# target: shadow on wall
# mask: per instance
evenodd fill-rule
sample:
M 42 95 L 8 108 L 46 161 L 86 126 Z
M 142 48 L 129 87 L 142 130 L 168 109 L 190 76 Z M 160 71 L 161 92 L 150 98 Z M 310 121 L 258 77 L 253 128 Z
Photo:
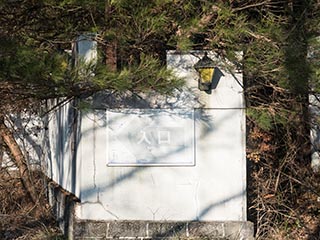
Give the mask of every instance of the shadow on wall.
M 99 93 L 93 98 L 88 100 L 96 110 L 88 111 L 89 115 L 94 117 L 91 120 L 95 123 L 93 128 L 82 129 L 81 124 L 81 119 L 85 117 L 85 112 L 80 112 L 73 105 L 64 116 L 61 107 L 56 114 L 60 114 L 57 120 L 58 129 L 53 129 L 57 132 L 55 136 L 56 146 L 50 146 L 50 140 L 48 146 L 49 150 L 56 151 L 57 158 L 53 157 L 49 158 L 50 164 L 59 167 L 59 184 L 66 178 L 70 178 L 72 183 L 72 192 L 75 194 L 76 184 L 80 184 L 76 180 L 77 169 L 76 156 L 81 141 L 91 134 L 95 135 L 97 130 L 107 126 L 106 114 L 106 110 L 119 112 L 119 109 L 111 110 L 115 108 L 131 108 L 129 109 L 140 108 L 145 109 L 152 108 L 162 108 L 162 111 L 167 111 L 163 106 L 169 109 L 174 108 L 190 109 L 202 107 L 199 99 L 187 91 L 183 92 L 179 92 L 179 98 L 177 99 L 167 96 L 152 98 L 148 101 L 138 95 L 131 93 L 123 97 L 112 92 L 103 92 Z M 130 170 L 109 182 L 101 183 L 98 185 L 89 183 L 87 188 L 81 190 L 81 196 L 96 197 L 96 202 L 93 201 L 89 203 L 98 203 L 103 205 L 106 203 L 101 203 L 99 197 L 99 191 L 109 193 L 116 185 L 124 184 L 132 179 L 142 172 L 151 168 L 149 167 L 131 167 Z M 223 123 L 223 119 L 213 125 L 213 118 L 208 114 L 206 114 L 206 110 L 197 109 L 196 113 L 193 117 L 196 124 L 201 124 L 204 128 L 198 136 L 204 139 L 211 133 L 221 124 Z M 204 208 L 199 210 L 198 216 L 193 220 L 203 219 L 210 211 L 235 199 L 245 197 L 245 189 L 218 201 L 210 204 Z M 178 146 L 170 152 L 163 153 L 159 158 L 166 158 L 171 155 L 174 155 L 184 150 L 187 146 Z M 223 75 L 219 68 L 215 68 L 216 73 L 213 79 L 212 88 L 214 89 L 218 86 L 220 79 Z M 163 235 L 172 237 L 174 232 L 181 231 L 181 226 L 178 225 L 174 228 Z M 97 166 L 95 166 L 96 156 L 95 148 L 92 148 L 92 168 L 96 170 Z M 72 150 L 70 159 L 64 159 L 65 152 Z M 65 168 L 64 161 L 71 161 L 68 173 Z M 95 145 L 98 140 L 94 135 L 92 144 Z M 228 118 L 230 117 L 227 113 L 224 117 Z M 188 118 L 192 115 L 185 115 L 184 117 Z M 117 121 L 116 117 L 111 121 Z M 91 176 L 91 180 L 97 176 Z M 235 114 L 232 111 L 228 114 Z
M 146 170 L 150 167 L 135 167 L 135 168 L 118 178 L 117 178 L 110 183 L 104 186 L 99 186 L 100 190 L 105 191 L 107 191 L 118 184 L 122 183 L 122 182 L 130 180 L 130 178 L 134 177 L 135 174 L 142 171 Z M 205 129 L 201 132 L 204 133 L 198 137 L 204 138 L 214 130 L 216 126 L 213 126 L 211 116 L 207 115 L 204 110 L 199 110 L 197 114 L 195 114 L 195 121 L 198 122 L 203 122 L 206 124 L 203 124 Z M 175 154 L 184 150 L 184 148 L 188 147 L 189 146 L 181 146 L 177 148 L 172 152 L 166 153 L 158 157 L 161 158 L 165 158 L 169 156 L 171 154 Z M 89 134 L 92 130 L 93 129 L 88 129 L 81 134 L 81 138 L 85 138 L 87 134 Z M 92 192 L 92 190 L 91 189 L 82 189 L 82 192 L 85 196 L 87 192 Z M 76 142 L 79 144 L 80 140 L 79 142 Z M 188 114 L 187 117 L 189 116 Z
M 186 231 L 185 226 L 186 228 L 186 223 L 184 222 L 179 222 L 172 224 L 174 226 L 172 227 L 166 231 L 162 232 L 160 231 L 151 237 L 157 238 L 164 239 L 171 237 L 175 237 L 184 235 Z M 202 210 L 200 214 L 199 218 L 193 220 L 193 221 L 190 223 L 198 221 L 201 217 L 205 216 L 210 210 L 214 208 L 224 204 L 231 200 L 243 197 L 245 193 L 245 191 L 243 191 L 229 197 L 220 201 L 210 204 L 210 205 Z M 224 236 L 224 230 L 223 232 L 219 232 L 219 230 L 212 228 L 214 229 L 206 229 L 206 231 L 202 234 L 210 236 L 213 232 L 214 234 L 212 235 L 216 235 L 217 238 L 222 239 L 221 236 L 225 237 L 229 237 L 228 236 Z M 210 238 L 206 238 L 208 237 L 204 236 L 203 235 L 203 239 L 212 239 Z M 241 239 L 240 235 L 239 238 L 230 238 L 233 239 Z M 237 234 L 238 233 L 233 233 L 232 235 Z M 241 233 L 239 232 L 238 232 L 239 235 Z
M 11 115 L 10 118 L 15 130 L 14 135 L 23 152 L 25 153 L 25 156 L 29 164 L 33 166 L 40 167 L 42 163 L 41 162 L 44 155 L 44 151 L 42 147 L 44 139 L 43 124 L 41 120 L 35 115 L 26 114 L 22 113 L 18 113 L 15 115 Z
M 86 138 L 89 133 L 95 135 L 96 129 L 89 128 L 87 129 L 81 129 L 81 119 L 85 117 L 83 111 L 79 114 L 74 105 L 71 107 L 61 106 L 54 115 L 57 126 L 56 133 L 51 138 L 55 138 L 53 143 L 48 142 L 48 149 L 52 149 L 49 155 L 49 165 L 53 166 L 57 166 L 59 174 L 57 181 L 61 184 L 66 178 L 70 179 L 72 190 L 74 193 L 76 182 L 76 168 L 77 150 L 82 139 Z M 94 97 L 87 99 L 92 105 L 92 108 L 97 109 L 92 111 L 95 119 L 91 120 L 100 122 L 100 119 L 105 118 L 105 110 L 119 112 L 121 108 L 130 108 L 130 114 L 136 114 L 131 110 L 136 108 L 145 109 L 156 109 L 160 108 L 164 112 L 169 111 L 164 108 L 170 109 L 174 108 L 185 109 L 191 109 L 203 107 L 198 97 L 190 91 L 175 92 L 174 97 L 170 96 L 156 96 L 152 97 L 146 96 L 142 97 L 133 93 L 129 93 L 122 95 L 112 92 L 105 91 L 97 93 Z M 205 128 L 201 133 L 201 138 L 205 138 L 210 133 L 215 130 L 216 126 L 213 126 L 211 116 L 206 114 L 198 108 L 194 117 L 195 122 L 200 123 Z M 146 169 L 141 167 L 137 170 L 135 169 L 127 173 L 116 179 L 107 185 L 100 188 L 105 191 L 122 182 L 133 177 L 137 172 Z M 181 58 L 172 65 L 178 65 L 180 69 L 190 72 L 191 75 L 195 73 L 192 63 L 195 59 L 191 61 Z M 166 152 L 157 157 L 160 159 L 165 159 L 172 155 L 182 152 L 189 146 L 185 145 L 180 145 L 170 152 Z M 217 88 L 220 80 L 224 75 L 220 69 L 216 66 L 212 84 L 212 89 Z M 112 119 L 108 124 L 109 125 L 118 120 L 120 117 Z M 108 122 L 104 121 L 103 126 L 96 126 L 96 128 L 105 127 Z M 83 193 L 92 192 L 90 189 L 84 189 Z M 191 115 L 186 114 L 182 117 L 190 118 Z M 93 150 L 92 155 L 95 160 L 95 151 Z M 94 141 L 99 141 L 97 140 L 94 135 Z M 97 116 L 102 112 L 104 113 L 100 116 Z M 122 136 L 123 139 L 128 136 Z M 125 112 L 129 110 L 121 110 Z M 72 162 L 68 164 L 65 162 Z
M 48 176 L 67 190 L 75 194 L 76 170 L 76 157 L 74 149 L 75 149 L 77 143 L 76 139 L 78 134 L 80 134 L 80 130 L 77 123 L 78 123 L 77 111 L 75 108 L 73 101 L 66 101 L 66 102 L 46 115 L 45 119 L 45 123 L 47 131 L 44 138 L 44 147 L 43 145 L 47 167 L 47 172 Z M 52 101 L 49 105 L 55 105 L 59 104 L 59 100 L 57 101 Z
M 95 196 L 100 192 L 107 193 L 113 189 L 116 186 L 120 184 L 124 184 L 134 178 L 138 174 L 153 167 L 130 167 L 130 170 L 127 172 L 122 174 L 110 182 L 102 184 L 101 183 L 94 189 L 91 188 L 81 189 L 81 195 L 89 199 L 95 198 L 97 203 L 104 205 L 104 204 L 100 202 L 99 198 Z M 198 137 L 205 138 L 212 132 L 217 128 L 217 126 L 223 122 L 223 119 L 219 120 L 222 122 L 215 121 L 215 125 L 213 125 L 213 121 L 210 115 L 206 114 L 206 110 L 199 109 L 195 115 L 195 121 L 199 123 L 204 127 L 204 131 L 201 132 Z M 240 192 L 225 198 L 215 203 L 210 204 L 205 208 L 199 211 L 198 217 L 193 220 L 203 219 L 204 216 L 216 207 L 224 204 L 234 199 L 244 197 L 246 192 L 244 190 Z M 184 147 L 179 147 L 170 152 L 162 155 L 158 157 L 162 158 L 166 158 L 171 154 L 175 154 L 184 150 Z M 85 138 L 87 134 L 89 134 L 93 129 L 88 129 L 82 133 L 82 138 Z M 224 118 L 229 118 L 235 112 L 231 112 L 225 115 Z M 103 114 L 98 118 L 103 118 L 104 116 Z M 103 124 L 104 126 L 107 124 Z M 92 186 L 92 184 L 89 185 Z

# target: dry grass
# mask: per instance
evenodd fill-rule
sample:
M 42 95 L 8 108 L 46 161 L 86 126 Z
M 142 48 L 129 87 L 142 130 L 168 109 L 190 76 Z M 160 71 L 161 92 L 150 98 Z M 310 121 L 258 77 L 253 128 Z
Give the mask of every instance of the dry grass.
M 320 240 L 320 173 L 313 172 L 310 166 L 310 159 L 307 155 L 305 158 L 299 157 L 300 146 L 298 143 L 286 142 L 286 151 L 280 152 L 279 149 L 267 148 L 260 149 L 265 144 L 272 146 L 279 137 L 270 135 L 269 133 L 260 131 L 254 129 L 250 132 L 251 146 L 261 147 L 257 150 L 258 156 L 248 152 L 249 164 L 249 171 L 250 177 L 248 182 L 249 212 L 250 220 L 254 222 L 256 226 L 256 236 L 257 240 L 267 240 L 271 239 L 284 240 Z
M 34 173 L 36 184 L 39 194 L 39 204 L 46 207 L 40 213 L 27 195 L 20 180 L 14 171 L 5 171 L 3 168 L 0 174 L 0 239 L 6 240 L 13 239 L 22 240 L 26 239 L 31 240 L 48 239 L 63 239 L 62 235 L 57 227 L 46 200 L 42 176 L 38 173 Z

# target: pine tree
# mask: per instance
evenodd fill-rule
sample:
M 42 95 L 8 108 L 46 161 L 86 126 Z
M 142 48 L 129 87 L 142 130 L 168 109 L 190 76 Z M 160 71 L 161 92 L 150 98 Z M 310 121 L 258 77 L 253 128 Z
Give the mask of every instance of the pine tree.
M 38 0 L 0 1 L 1 14 L 0 19 L 0 91 L 2 98 L 0 105 L 1 117 L 47 98 L 62 96 L 73 98 L 85 93 L 92 93 L 105 89 L 121 92 L 130 91 L 135 93 L 140 92 L 155 91 L 166 94 L 183 85 L 183 81 L 175 77 L 173 73 L 165 68 L 165 50 L 184 51 L 194 49 L 209 49 L 215 51 L 223 60 L 234 62 L 242 69 L 244 75 L 248 125 L 248 156 L 255 176 L 254 185 L 250 190 L 254 193 L 253 206 L 262 217 L 257 220 L 259 236 L 266 234 L 271 223 L 295 222 L 289 219 L 297 219 L 297 214 L 291 209 L 297 209 L 294 203 L 304 191 L 319 191 L 319 186 L 312 183 L 313 175 L 302 166 L 308 165 L 310 157 L 308 102 L 308 93 L 319 91 L 319 42 L 316 37 L 319 33 L 320 3 L 315 0 L 280 1 L 276 0 L 232 0 L 228 1 L 188 0 L 91 0 Z M 96 32 L 100 57 L 97 66 L 86 66 L 95 70 L 95 76 L 87 78 L 78 74 L 78 70 L 69 66 L 69 56 L 65 53 L 79 33 Z M 243 52 L 243 60 L 239 62 L 236 55 L 239 51 Z M 265 196 L 274 196 L 273 201 L 263 201 Z

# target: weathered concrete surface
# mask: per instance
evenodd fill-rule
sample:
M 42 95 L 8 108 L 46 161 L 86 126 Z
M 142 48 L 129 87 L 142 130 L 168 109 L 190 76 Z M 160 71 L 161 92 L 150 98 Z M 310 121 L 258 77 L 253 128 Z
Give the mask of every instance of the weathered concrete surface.
M 240 73 L 231 73 L 221 67 L 216 71 L 221 73 L 211 94 L 200 92 L 197 87 L 197 76 L 193 66 L 200 59 L 202 53 L 187 54 L 168 54 L 168 66 L 174 69 L 178 75 L 185 78 L 190 87 L 174 96 L 165 98 L 161 97 L 145 98 L 142 102 L 150 101 L 147 108 L 152 110 L 149 116 L 145 113 L 139 114 L 142 108 L 138 100 L 133 103 L 129 100 L 126 105 L 115 108 L 108 105 L 108 98 L 96 101 L 96 108 L 79 114 L 80 121 L 79 125 L 80 137 L 76 144 L 77 166 L 77 179 L 76 183 L 79 187 L 79 196 L 81 204 L 77 217 L 81 219 L 110 221 L 114 220 L 195 221 L 246 221 L 246 169 L 245 146 L 245 115 L 242 84 L 242 77 Z M 152 132 L 145 127 L 149 121 L 152 130 L 156 130 L 158 126 L 165 130 L 172 129 L 172 142 L 178 143 L 162 148 L 153 145 Z M 176 117 L 162 117 L 171 110 L 184 110 L 186 114 Z M 147 134 L 150 144 L 138 145 L 143 132 Z M 166 119 L 170 118 L 174 119 L 174 126 L 168 126 Z M 114 158 L 119 166 L 111 166 Z M 160 162 L 165 164 L 154 165 L 153 162 Z M 183 131 L 173 129 L 181 126 Z M 176 166 L 171 166 L 170 162 Z
M 239 240 L 253 240 L 253 224 L 249 222 L 239 222 L 235 221 L 219 222 L 184 222 L 156 221 L 84 221 L 78 220 L 74 230 L 74 239 L 80 240 L 81 239 L 159 239 L 200 239 Z
M 166 239 L 170 238 L 209 239 L 248 239 L 245 234 L 250 227 L 245 227 L 241 232 L 242 226 L 247 226 L 245 137 L 245 108 L 244 104 L 241 73 L 224 70 L 221 66 L 217 66 L 218 75 L 211 93 L 200 92 L 197 87 L 197 76 L 193 66 L 204 53 L 197 52 L 190 54 L 168 53 L 168 65 L 176 71 L 178 75 L 185 78 L 188 84 L 188 88 L 171 96 L 144 97 L 133 101 L 126 100 L 119 105 L 113 104 L 117 97 L 109 94 L 107 98 L 94 98 L 92 108 L 85 111 L 78 111 L 71 102 L 62 106 L 49 117 L 48 162 L 47 175 L 62 187 L 78 197 L 80 201 L 76 207 L 72 224 L 76 229 L 73 233 L 80 239 L 110 239 L 115 238 Z M 175 144 L 159 149 L 153 146 L 155 139 L 162 143 L 171 138 L 149 132 L 154 139 L 142 146 L 154 156 L 154 162 L 159 162 L 161 157 L 165 164 L 153 165 L 140 164 L 136 159 L 149 160 L 144 156 L 138 156 L 142 150 L 137 151 L 132 142 L 127 146 L 128 139 L 139 143 L 141 138 L 135 135 L 147 130 L 144 123 L 151 121 L 154 130 L 160 126 L 163 134 L 173 127 L 166 125 L 168 116 L 159 117 L 169 109 L 181 109 L 187 113 L 174 120 L 179 126 L 185 126 L 182 131 L 172 131 L 172 140 Z M 130 114 L 122 114 L 124 110 L 141 109 L 154 109 L 150 115 L 141 114 L 132 121 L 121 121 L 130 118 Z M 121 165 L 111 166 L 110 159 L 122 159 L 127 162 L 123 149 L 130 150 L 134 156 L 131 163 L 125 162 Z M 182 124 L 186 116 L 191 124 Z M 115 158 L 110 154 L 112 149 L 119 157 Z M 112 147 L 113 141 L 118 141 L 116 149 Z M 119 132 L 126 123 L 130 127 Z M 175 166 L 170 166 L 171 160 L 173 158 Z M 249 236 L 253 232 L 248 230 Z
M 52 208 L 53 213 L 56 219 L 58 225 L 64 234 L 69 240 L 74 239 L 73 235 L 74 231 L 75 217 L 75 209 L 79 203 L 75 196 L 69 192 L 66 191 L 59 186 L 55 183 L 51 181 L 48 185 L 48 194 L 49 202 Z
M 311 164 L 311 168 L 312 168 L 314 172 L 320 172 L 320 153 L 319 155 L 320 149 L 320 127 L 319 123 L 320 111 L 320 106 L 319 95 L 311 95 L 309 96 L 309 100 L 310 106 L 309 104 L 310 114 L 310 118 L 311 122 L 310 127 L 311 127 L 310 132 L 310 138 L 312 146 L 311 149 L 311 160 L 312 158 Z
M 76 213 L 81 205 L 75 197 L 71 194 L 55 184 L 49 184 L 49 199 L 60 228 L 68 238 L 70 240 L 101 239 L 138 239 L 142 240 L 153 239 L 169 239 L 173 240 L 180 239 L 191 239 L 195 240 L 206 239 L 229 240 L 250 240 L 254 239 L 254 232 L 253 223 L 246 221 L 105 221 L 83 220 L 77 218 Z

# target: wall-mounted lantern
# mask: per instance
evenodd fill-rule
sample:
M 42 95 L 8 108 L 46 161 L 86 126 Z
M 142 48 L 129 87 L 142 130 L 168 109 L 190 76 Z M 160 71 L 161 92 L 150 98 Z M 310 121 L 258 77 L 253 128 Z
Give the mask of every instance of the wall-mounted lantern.
M 202 91 L 209 91 L 211 90 L 211 86 L 214 73 L 215 65 L 213 60 L 207 56 L 207 53 L 205 53 L 204 57 L 197 62 L 194 66 L 194 67 L 197 71 L 199 74 L 198 84 L 198 88 Z

